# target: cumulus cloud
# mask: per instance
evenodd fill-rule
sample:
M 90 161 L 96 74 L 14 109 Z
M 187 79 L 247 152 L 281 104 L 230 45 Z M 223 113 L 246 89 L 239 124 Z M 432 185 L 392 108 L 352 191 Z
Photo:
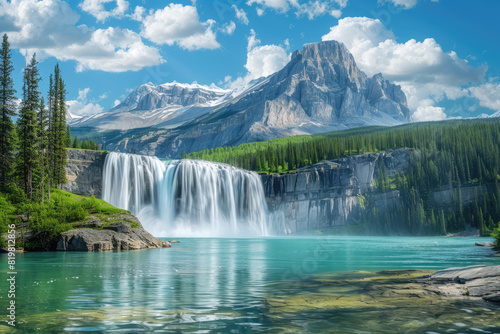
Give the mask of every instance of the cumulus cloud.
M 474 87 L 469 88 L 471 95 L 479 100 L 479 104 L 484 107 L 494 110 L 500 110 L 500 84 L 490 83 L 485 84 Z
M 416 6 L 418 2 L 418 0 L 379 0 L 379 3 L 391 3 L 395 6 L 399 8 L 406 9 L 410 9 Z M 433 2 L 438 2 L 438 0 L 430 0 Z
M 216 39 L 216 35 L 212 28 L 215 23 L 214 19 L 203 22 L 200 21 L 196 7 L 172 3 L 162 9 L 158 9 L 144 18 L 141 35 L 146 38 L 157 44 L 163 44 L 172 45 L 175 43 L 181 47 L 189 50 L 204 49 L 218 49 L 220 46 Z
M 81 101 L 86 102 L 89 94 L 91 90 L 88 86 L 87 88 L 81 89 L 79 89 L 78 100 Z
M 68 111 L 71 117 L 72 118 L 76 117 L 76 118 L 88 116 L 103 112 L 102 106 L 94 101 L 89 102 L 89 96 L 91 89 L 87 87 L 83 89 L 79 89 L 78 96 L 77 100 L 71 100 L 67 101 Z
M 233 3 L 232 7 L 235 11 L 235 15 L 238 20 L 242 23 L 246 25 L 250 24 L 249 23 L 249 20 L 246 13 L 243 9 L 240 9 L 235 5 Z
M 248 38 L 247 53 L 247 60 L 245 67 L 247 70 L 247 74 L 243 77 L 239 77 L 233 81 L 230 81 L 232 77 L 226 77 L 225 80 L 229 88 L 234 89 L 245 85 L 251 81 L 258 78 L 270 75 L 282 69 L 290 60 L 290 55 L 283 46 L 273 45 L 261 45 L 261 41 L 257 39 L 255 31 L 252 28 L 251 34 Z
M 412 116 L 412 121 L 416 122 L 433 121 L 438 121 L 443 120 L 447 118 L 447 116 L 444 111 L 444 108 L 440 107 L 432 106 L 419 106 Z
M 301 3 L 297 0 L 248 0 L 247 5 L 257 4 L 257 15 L 262 16 L 267 8 L 273 9 L 281 13 L 286 13 L 291 10 L 294 10 L 297 17 L 304 16 L 311 20 L 324 15 L 330 15 L 336 18 L 340 17 L 342 13 L 341 11 L 347 4 L 347 0 L 312 0 Z
M 99 21 L 103 22 L 109 17 L 114 17 L 118 18 L 123 17 L 125 13 L 128 9 L 129 5 L 128 1 L 122 0 L 85 0 L 78 6 L 84 11 L 90 14 L 95 17 Z M 106 10 L 104 5 L 110 3 L 115 3 L 114 9 L 110 10 Z
M 0 19 L 12 23 L 12 27 L 3 31 L 9 34 L 9 38 L 13 47 L 17 48 L 29 58 L 34 51 L 41 58 L 52 56 L 60 60 L 75 60 L 77 64 L 77 70 L 82 71 L 86 69 L 99 70 L 111 72 L 119 72 L 142 69 L 143 67 L 157 65 L 163 61 L 158 49 L 144 44 L 140 36 L 131 30 L 118 28 L 111 28 L 93 30 L 84 25 L 77 25 L 80 16 L 65 2 L 60 0 L 14 0 L 10 2 L 0 0 Z
M 97 103 L 88 103 L 86 104 L 80 101 L 74 100 L 69 100 L 68 102 L 67 100 L 68 111 L 72 116 L 81 117 L 82 117 L 88 116 L 104 112 L 102 106 Z
M 146 12 L 144 7 L 140 6 L 136 6 L 133 13 L 130 16 L 130 18 L 136 21 L 142 22 L 141 21 L 143 20 L 145 12 Z
M 232 35 L 234 32 L 236 28 L 236 24 L 232 21 L 231 22 L 224 25 L 223 26 L 221 30 L 221 32 L 228 35 Z
M 332 27 L 329 33 L 323 36 L 321 40 L 336 40 L 344 43 L 354 56 L 359 67 L 369 75 L 383 73 L 384 77 L 401 85 L 407 96 L 410 109 L 415 110 L 421 105 L 421 101 L 431 98 L 436 101 L 446 98 L 457 98 L 464 94 L 460 87 L 468 84 L 483 81 L 487 69 L 486 66 L 474 67 L 452 51 L 444 52 L 439 44 L 432 38 L 427 38 L 422 43 L 413 39 L 403 43 L 398 43 L 393 33 L 389 30 L 377 19 L 362 17 L 349 17 L 340 20 L 336 26 Z

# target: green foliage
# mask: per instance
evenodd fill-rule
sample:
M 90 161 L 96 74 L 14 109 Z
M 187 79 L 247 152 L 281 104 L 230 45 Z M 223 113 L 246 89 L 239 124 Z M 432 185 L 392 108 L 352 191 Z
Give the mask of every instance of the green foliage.
M 15 107 L 16 101 L 14 85 L 12 77 L 12 71 L 14 70 L 11 59 L 11 50 L 7 35 L 3 34 L 2 48 L 0 52 L 0 191 L 6 191 L 7 187 L 13 183 L 12 179 L 14 167 L 14 158 L 15 160 L 14 150 L 16 143 L 15 127 L 11 117 L 16 115 Z
M 38 137 L 37 111 L 39 110 L 40 100 L 39 83 L 41 79 L 38 70 L 36 57 L 34 54 L 30 62 L 24 70 L 23 97 L 19 117 L 17 122 L 19 141 L 19 148 L 17 156 L 17 171 L 18 181 L 20 185 L 29 199 L 34 199 L 34 189 L 37 189 L 34 176 L 35 170 L 38 167 L 39 153 L 37 149 Z
M 498 225 L 493 231 L 491 235 L 494 239 L 495 237 L 495 242 L 497 247 L 500 247 L 500 222 Z
M 85 139 L 80 141 L 77 136 L 75 136 L 70 146 L 67 147 L 77 149 L 94 150 L 98 150 L 100 149 L 99 144 L 98 144 L 92 139 Z
M 0 193 L 0 231 L 5 231 L 8 224 L 15 223 L 18 227 L 18 232 L 30 230 L 33 234 L 33 238 L 23 244 L 27 250 L 49 250 L 54 249 L 61 233 L 69 230 L 88 219 L 92 215 L 99 217 L 103 220 L 107 220 L 108 216 L 116 214 L 128 213 L 127 211 L 116 208 L 104 201 L 91 197 L 78 196 L 61 190 L 55 190 L 53 189 L 51 193 L 51 201 L 43 204 L 25 200 L 18 200 L 15 205 L 10 199 L 19 197 L 19 193 L 7 194 L 9 193 Z M 21 222 L 27 220 L 27 226 L 22 227 Z M 22 243 L 24 240 L 17 240 Z
M 386 210 L 370 207 L 369 198 L 362 202 L 365 208 L 361 222 L 370 233 L 381 234 L 441 235 L 462 230 L 468 225 L 478 228 L 483 236 L 489 235 L 495 221 L 500 221 L 500 192 L 498 183 L 500 167 L 500 119 L 490 119 L 409 124 L 393 128 L 374 127 L 309 136 L 288 137 L 262 142 L 244 144 L 234 147 L 224 147 L 187 154 L 188 158 L 227 163 L 239 167 L 265 173 L 287 172 L 326 159 L 333 159 L 363 152 L 378 152 L 401 148 L 414 148 L 419 154 L 413 158 L 411 167 L 404 175 L 388 176 L 384 165 L 377 170 L 378 178 L 375 182 L 375 189 L 380 192 L 399 191 L 398 205 Z M 451 197 L 451 202 L 444 206 L 434 202 L 433 193 L 447 190 Z M 472 188 L 477 192 L 471 201 L 470 194 Z M 468 191 L 467 199 L 463 199 L 464 188 Z

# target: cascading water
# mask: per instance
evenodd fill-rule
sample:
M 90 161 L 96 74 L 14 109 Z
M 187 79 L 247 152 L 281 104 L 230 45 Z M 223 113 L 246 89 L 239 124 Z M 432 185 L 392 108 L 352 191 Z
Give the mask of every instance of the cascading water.
M 194 160 L 182 160 L 163 162 L 156 157 L 152 157 L 111 152 L 107 155 L 104 168 L 103 183 L 103 199 L 116 206 L 130 211 L 140 219 L 146 230 L 156 236 L 245 236 L 268 235 L 267 220 L 267 206 L 261 182 L 257 174 L 226 165 Z

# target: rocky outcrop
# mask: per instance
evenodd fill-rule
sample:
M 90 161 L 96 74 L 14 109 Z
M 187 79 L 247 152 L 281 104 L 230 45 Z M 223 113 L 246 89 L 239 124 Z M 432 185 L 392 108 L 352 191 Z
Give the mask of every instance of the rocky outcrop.
M 370 194 L 370 203 L 381 209 L 393 204 L 399 197 L 399 192 L 395 191 L 384 193 L 371 194 L 374 189 L 374 181 L 378 176 L 379 170 L 383 165 L 386 169 L 388 176 L 392 177 L 399 173 L 403 173 L 409 166 L 417 151 L 409 149 L 398 149 L 380 153 L 362 154 L 320 163 L 300 169 L 293 173 L 281 175 L 261 175 L 262 181 L 270 212 L 273 216 L 272 221 L 280 226 L 274 230 L 283 230 L 287 233 L 294 233 L 318 230 L 359 223 L 367 194 Z
M 475 298 L 481 298 L 487 301 L 494 302 L 500 302 L 500 264 L 493 266 L 472 266 L 468 267 L 454 268 L 438 271 L 430 275 L 424 276 L 415 280 L 416 283 L 424 284 L 427 290 L 431 290 L 441 295 L 454 297 L 465 296 Z
M 105 159 L 107 153 L 103 151 L 80 150 L 72 149 L 68 149 L 68 162 L 66 166 L 66 170 L 67 184 L 63 185 L 62 189 L 75 194 L 91 196 L 93 195 L 100 199 L 102 192 L 102 178 Z
M 166 241 L 162 241 L 154 237 L 142 228 L 132 228 L 130 222 L 116 222 L 100 230 L 90 229 L 91 228 L 75 229 L 62 233 L 57 246 L 57 251 L 100 251 L 123 250 L 131 250 L 170 247 L 170 243 Z

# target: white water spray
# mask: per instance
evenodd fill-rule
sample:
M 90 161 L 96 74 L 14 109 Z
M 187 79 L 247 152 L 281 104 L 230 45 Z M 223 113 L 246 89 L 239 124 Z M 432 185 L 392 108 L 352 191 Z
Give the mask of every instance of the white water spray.
M 257 236 L 268 235 L 267 222 L 267 206 L 261 182 L 257 174 L 226 165 L 194 160 L 183 160 L 164 162 L 155 157 L 143 156 L 111 152 L 107 155 L 104 168 L 103 183 L 103 199 L 116 206 L 130 211 L 140 219 L 145 229 L 156 236 Z

